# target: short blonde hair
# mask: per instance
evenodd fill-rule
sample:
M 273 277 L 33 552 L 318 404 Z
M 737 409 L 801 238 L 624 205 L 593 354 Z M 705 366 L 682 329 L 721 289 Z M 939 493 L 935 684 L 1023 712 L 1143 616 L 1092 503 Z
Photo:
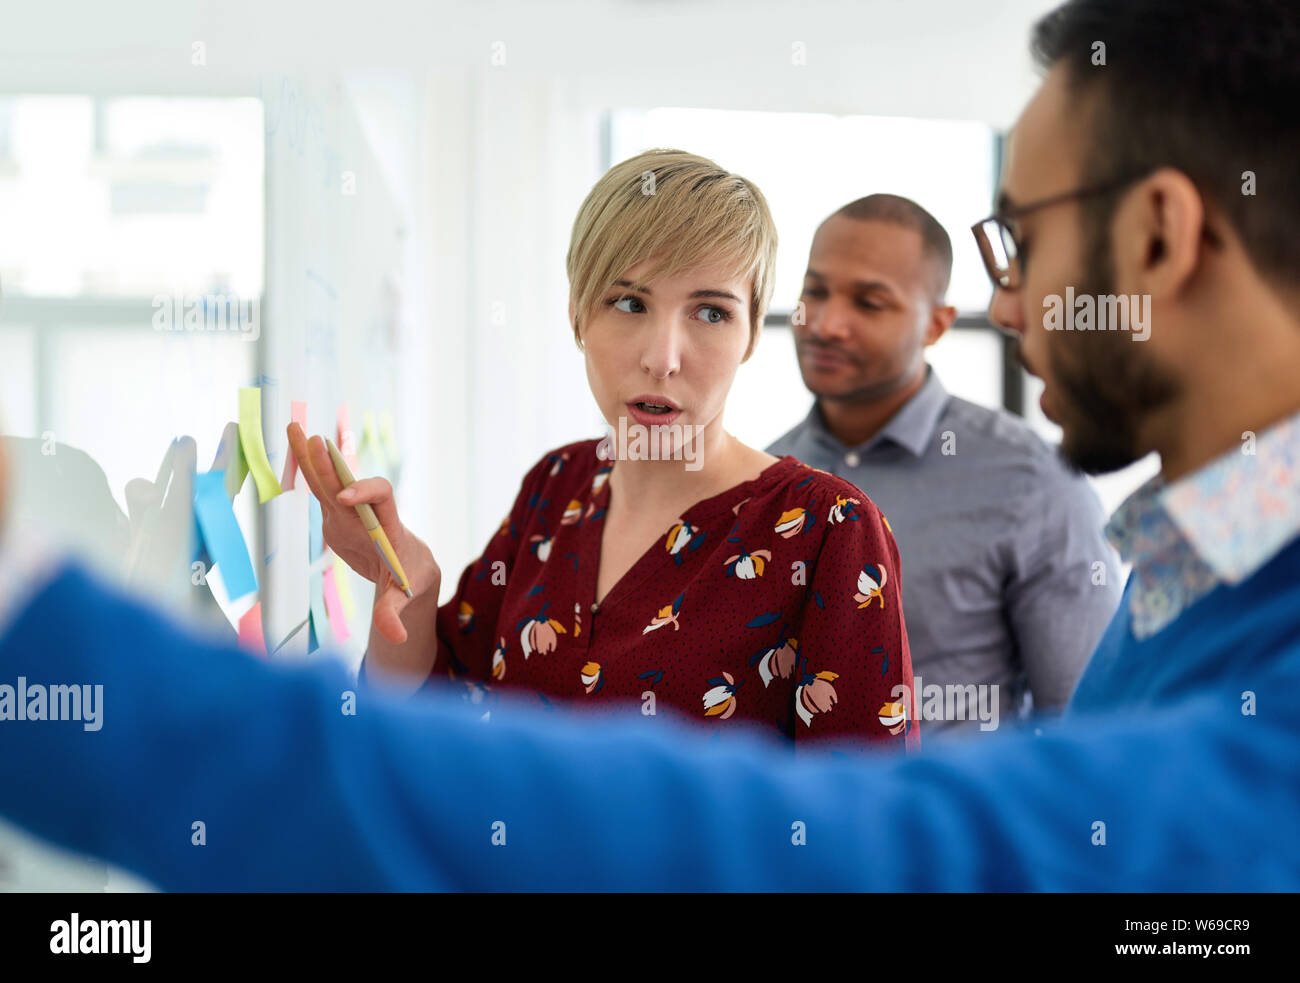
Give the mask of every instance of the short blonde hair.
M 574 222 L 566 264 L 574 310 L 573 327 L 575 339 L 581 348 L 580 324 L 595 310 L 603 293 L 630 268 L 647 259 L 658 258 L 645 280 L 674 275 L 691 267 L 717 264 L 753 279 L 749 301 L 750 339 L 744 358 L 752 353 L 773 292 L 778 235 L 766 201 L 757 186 L 706 158 L 671 149 L 653 149 L 619 163 L 602 176 L 585 199 Z

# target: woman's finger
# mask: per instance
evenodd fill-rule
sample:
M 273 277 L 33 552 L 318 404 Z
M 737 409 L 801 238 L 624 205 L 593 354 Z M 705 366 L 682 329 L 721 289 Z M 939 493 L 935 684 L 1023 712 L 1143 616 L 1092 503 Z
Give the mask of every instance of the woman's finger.
M 393 490 L 389 481 L 381 477 L 369 477 L 357 480 L 341 492 L 339 499 L 340 503 L 349 507 L 364 503 L 371 505 L 379 521 L 386 531 L 396 532 L 401 526 L 393 496 Z
M 321 482 L 313 463 L 307 437 L 300 424 L 295 422 L 286 427 L 291 449 L 312 493 L 323 506 L 335 504 Z
M 372 614 L 372 622 L 386 640 L 395 644 L 403 644 L 408 636 L 399 614 L 409 602 L 404 593 L 392 583 L 391 578 L 385 578 L 386 587 L 376 602 Z
M 392 486 L 387 480 L 381 477 L 368 477 L 355 480 L 353 484 L 342 490 L 349 505 L 354 505 L 362 503 L 377 504 L 386 498 L 392 498 Z
M 310 458 L 315 469 L 318 483 L 328 497 L 328 501 L 331 506 L 337 506 L 337 493 L 342 490 L 342 485 L 334 468 L 333 463 L 323 440 L 318 436 L 312 436 L 308 442 Z

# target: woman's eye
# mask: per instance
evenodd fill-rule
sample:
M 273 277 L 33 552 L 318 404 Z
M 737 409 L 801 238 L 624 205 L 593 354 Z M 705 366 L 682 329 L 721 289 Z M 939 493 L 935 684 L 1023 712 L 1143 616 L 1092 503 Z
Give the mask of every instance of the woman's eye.
M 704 315 L 702 319 L 714 324 L 720 323 L 730 318 L 730 313 L 722 308 L 711 306 L 704 306 L 697 312 L 697 316 Z
M 629 313 L 639 313 L 644 311 L 644 306 L 640 299 L 634 296 L 628 295 L 619 298 L 613 302 L 616 309 Z M 635 308 L 630 309 L 624 304 L 637 305 Z

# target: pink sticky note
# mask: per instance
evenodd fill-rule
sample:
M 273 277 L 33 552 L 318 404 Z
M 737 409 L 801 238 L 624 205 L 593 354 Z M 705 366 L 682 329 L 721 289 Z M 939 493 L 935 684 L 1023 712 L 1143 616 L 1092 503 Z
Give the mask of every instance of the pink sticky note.
M 355 435 L 350 426 L 350 415 L 349 406 L 346 402 L 340 404 L 337 416 L 337 432 L 336 443 L 341 454 L 351 470 L 355 473 L 358 469 Z
M 341 604 L 334 574 L 335 570 L 331 567 L 324 571 L 322 579 L 322 585 L 327 614 L 332 626 L 336 640 L 340 643 L 345 642 L 350 637 L 346 619 Z
M 238 627 L 238 644 L 247 651 L 263 656 L 267 655 L 263 631 L 260 604 L 260 600 L 241 616 Z
M 281 485 L 285 491 L 293 488 L 296 475 L 298 471 L 298 465 L 291 446 L 287 450 L 287 457 Z M 299 423 L 306 435 L 306 401 L 291 401 L 291 422 Z

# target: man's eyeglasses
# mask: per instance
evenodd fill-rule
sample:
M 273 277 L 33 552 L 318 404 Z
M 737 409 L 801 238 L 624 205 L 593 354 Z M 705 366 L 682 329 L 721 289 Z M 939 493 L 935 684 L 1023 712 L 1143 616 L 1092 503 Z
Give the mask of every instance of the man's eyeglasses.
M 995 288 L 1018 289 L 1021 282 L 1021 257 L 1024 251 L 1010 224 L 1027 214 L 1052 205 L 1118 190 L 1151 173 L 1148 168 L 1126 177 L 1056 195 L 994 214 L 972 225 L 971 229 L 990 278 Z

